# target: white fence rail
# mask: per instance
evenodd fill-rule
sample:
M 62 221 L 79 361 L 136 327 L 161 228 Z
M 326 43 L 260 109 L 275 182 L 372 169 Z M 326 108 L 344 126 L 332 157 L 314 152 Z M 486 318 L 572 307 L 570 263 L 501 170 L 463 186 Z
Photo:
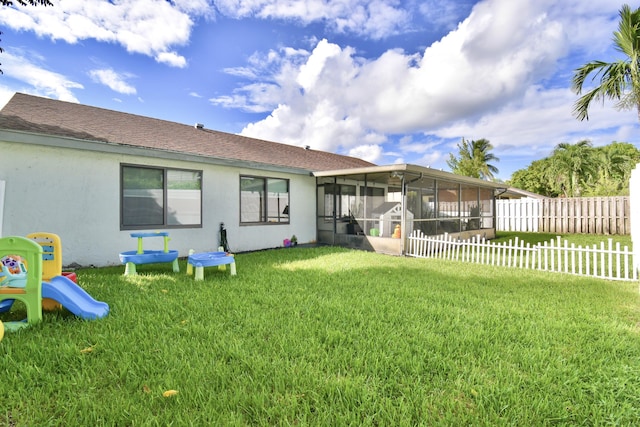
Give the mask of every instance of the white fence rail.
M 449 235 L 428 236 L 415 229 L 408 238 L 407 256 L 448 259 L 480 264 L 556 272 L 614 280 L 638 280 L 637 270 L 634 266 L 632 252 L 626 245 L 621 249 L 619 241 L 614 246 L 613 239 L 591 247 L 572 244 L 560 238 L 539 244 L 532 245 L 516 238 L 507 242 L 496 243 L 477 237 L 470 240 L 460 240 Z

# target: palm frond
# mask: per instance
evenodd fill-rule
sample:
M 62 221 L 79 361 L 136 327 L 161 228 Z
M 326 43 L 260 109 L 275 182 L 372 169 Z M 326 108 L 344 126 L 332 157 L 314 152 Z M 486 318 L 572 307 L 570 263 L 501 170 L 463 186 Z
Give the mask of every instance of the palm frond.
M 633 10 L 627 5 L 623 5 L 620 10 L 620 18 L 618 30 L 614 32 L 614 44 L 616 49 L 627 56 L 626 60 L 609 63 L 601 61 L 592 61 L 575 70 L 572 80 L 572 89 L 576 94 L 581 96 L 574 105 L 573 114 L 580 120 L 588 119 L 588 109 L 592 101 L 609 99 L 618 101 L 616 108 L 626 109 L 634 106 L 640 110 L 640 8 Z M 590 75 L 592 81 L 598 81 L 599 85 L 582 95 L 582 91 Z
M 601 61 L 593 61 L 576 70 L 573 81 L 573 89 L 578 94 L 582 93 L 583 86 L 586 78 L 589 74 L 595 71 L 593 78 L 591 80 L 599 79 L 600 84 L 579 98 L 574 105 L 573 114 L 580 120 L 588 119 L 588 108 L 593 100 L 603 100 L 607 99 L 620 100 L 627 90 L 636 93 L 634 81 L 629 64 L 623 61 L 619 61 L 612 63 L 605 63 Z
M 620 20 L 618 30 L 614 32 L 614 44 L 616 49 L 631 58 L 637 57 L 640 47 L 640 9 L 632 11 L 630 7 L 626 4 L 621 7 L 620 14 Z
M 574 75 L 572 81 L 572 88 L 576 94 L 580 94 L 582 91 L 585 82 L 588 76 L 594 72 L 596 72 L 592 80 L 596 79 L 602 72 L 603 74 L 603 69 L 609 65 L 608 63 L 601 61 L 592 61 L 579 68 L 574 71 Z

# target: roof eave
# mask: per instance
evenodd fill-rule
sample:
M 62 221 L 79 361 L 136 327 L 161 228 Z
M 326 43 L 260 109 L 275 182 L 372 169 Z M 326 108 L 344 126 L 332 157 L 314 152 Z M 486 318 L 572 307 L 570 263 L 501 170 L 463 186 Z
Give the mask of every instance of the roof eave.
M 314 172 L 313 175 L 317 177 L 346 176 L 353 175 L 383 173 L 402 172 L 408 174 L 433 178 L 450 181 L 481 186 L 496 189 L 506 189 L 506 184 L 482 180 L 455 174 L 444 171 L 412 164 L 396 164 L 392 165 L 376 166 L 358 168 L 323 171 Z
M 7 142 L 17 142 L 25 144 L 98 152 L 120 154 L 152 158 L 186 161 L 263 170 L 276 172 L 310 176 L 313 171 L 303 168 L 296 168 L 257 162 L 246 161 L 229 158 L 215 157 L 154 148 L 136 146 L 124 144 L 59 136 L 7 129 L 0 129 L 0 141 Z

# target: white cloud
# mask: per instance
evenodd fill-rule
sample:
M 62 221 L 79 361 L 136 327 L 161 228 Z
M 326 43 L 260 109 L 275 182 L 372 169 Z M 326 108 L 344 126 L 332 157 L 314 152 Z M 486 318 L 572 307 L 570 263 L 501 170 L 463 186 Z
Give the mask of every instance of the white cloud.
M 172 0 L 171 3 L 179 10 L 190 14 L 197 15 L 201 15 L 207 18 L 215 18 L 215 14 L 213 9 L 212 9 L 209 1 L 205 0 Z
M 430 0 L 422 0 L 418 6 L 418 12 L 423 16 L 425 21 L 438 28 L 447 28 L 452 29 L 456 27 L 459 22 L 467 16 L 471 6 L 475 2 L 471 1 L 466 2 L 461 0 L 452 1 Z
M 155 58 L 157 62 L 167 64 L 167 65 L 179 68 L 184 68 L 187 64 L 185 58 L 177 53 L 172 51 L 173 52 L 160 52 L 156 54 Z
M 120 93 L 129 95 L 136 94 L 136 88 L 127 83 L 125 79 L 132 77 L 130 74 L 119 74 L 111 69 L 97 69 L 89 71 L 89 74 L 94 81 L 107 86 L 114 91 Z
M 470 16 L 457 29 L 426 49 L 415 67 L 409 57 L 399 52 L 390 51 L 362 69 L 358 80 L 359 91 L 364 94 L 367 87 L 375 87 L 377 81 L 380 90 L 373 94 L 371 102 L 361 103 L 364 107 L 360 113 L 366 123 L 384 132 L 408 132 L 437 126 L 452 120 L 481 114 L 489 108 L 496 108 L 523 94 L 528 86 L 551 72 L 555 63 L 566 51 L 567 43 L 560 24 L 549 17 L 532 2 L 528 8 L 525 2 L 514 3 L 508 0 L 495 0 L 477 4 Z
M 188 43 L 193 22 L 187 12 L 197 14 L 211 14 L 210 8 L 205 1 L 180 1 L 171 3 L 163 1 L 145 0 L 124 0 L 116 2 L 97 2 L 81 0 L 66 0 L 57 3 L 52 7 L 3 7 L 0 17 L 0 24 L 19 31 L 33 31 L 39 36 L 74 44 L 86 39 L 94 39 L 98 41 L 121 44 L 128 52 L 142 54 L 153 57 L 159 62 L 176 67 L 185 67 L 186 60 L 170 48 Z
M 324 22 L 330 29 L 339 33 L 350 33 L 377 39 L 384 38 L 407 29 L 411 21 L 411 10 L 404 6 L 402 1 L 398 0 L 255 0 L 214 0 L 215 5 L 222 14 L 236 18 L 258 17 L 264 19 L 281 19 L 298 21 L 301 25 L 307 25 L 314 22 Z
M 227 68 L 223 69 L 223 72 L 227 74 L 239 77 L 248 78 L 252 79 L 257 77 L 254 70 L 252 68 L 248 67 L 236 67 L 232 68 Z
M 514 102 L 498 110 L 485 114 L 480 120 L 474 121 L 459 120 L 450 125 L 433 130 L 432 133 L 443 139 L 465 137 L 469 139 L 477 139 L 487 135 L 491 135 L 490 140 L 497 152 L 519 150 L 524 150 L 530 153 L 546 153 L 549 148 L 562 141 L 557 140 L 558 136 L 579 129 L 581 123 L 571 116 L 571 110 L 566 107 L 571 104 L 574 97 L 568 89 L 545 90 L 541 87 L 531 87 L 522 99 Z
M 382 147 L 379 145 L 360 145 L 349 150 L 347 154 L 350 156 L 358 158 L 374 163 L 378 162 L 382 156 Z
M 513 1 L 509 0 L 486 0 L 476 4 L 470 14 L 451 32 L 419 53 L 389 50 L 376 58 L 368 59 L 358 57 L 354 49 L 321 40 L 310 53 L 287 57 L 282 50 L 270 53 L 270 59 L 251 63 L 244 74 L 264 83 L 270 89 L 256 91 L 249 85 L 238 88 L 234 108 L 258 103 L 266 108 L 273 105 L 267 118 L 247 125 L 242 134 L 299 145 L 309 144 L 318 149 L 346 153 L 357 152 L 368 158 L 399 160 L 410 157 L 425 165 L 442 164 L 461 136 L 469 139 L 488 138 L 499 153 L 537 150 L 544 155 L 557 143 L 569 140 L 615 137 L 607 128 L 615 129 L 629 123 L 630 117 L 610 109 L 599 110 L 597 123 L 578 122 L 571 114 L 576 97 L 569 89 L 572 70 L 567 54 L 589 55 L 592 44 L 610 48 L 611 33 L 617 24 L 617 9 L 603 0 L 595 0 L 589 7 L 579 8 L 575 0 L 559 3 L 548 0 Z M 386 150 L 391 135 L 413 134 L 424 132 L 424 141 L 412 141 L 396 144 L 396 150 Z M 590 34 L 588 28 L 592 25 L 599 25 Z M 257 1 L 251 4 L 257 9 L 262 2 Z M 582 11 L 575 14 L 571 6 Z
M 262 113 L 270 111 L 271 109 L 260 104 L 259 100 L 256 97 L 250 101 L 247 97 L 240 94 L 235 94 L 232 96 L 221 96 L 209 99 L 212 105 L 220 106 L 226 108 L 239 108 L 246 112 L 257 113 Z M 251 88 L 247 87 L 245 88 L 248 90 Z M 256 90 L 257 93 L 260 90 Z
M 422 56 L 391 49 L 370 62 L 356 57 L 353 49 L 340 47 L 322 39 L 302 65 L 290 64 L 295 70 L 295 78 L 278 79 L 280 90 L 273 96 L 282 104 L 264 123 L 258 122 L 246 127 L 244 133 L 257 136 L 268 130 L 270 138 L 293 140 L 296 136 L 288 132 L 277 133 L 279 121 L 296 122 L 299 126 L 286 126 L 287 132 L 296 129 L 299 146 L 303 139 L 312 136 L 324 149 L 335 150 L 359 145 L 366 135 L 410 132 L 424 130 L 479 113 L 481 109 L 503 105 L 524 92 L 527 86 L 544 74 L 564 51 L 565 41 L 558 24 L 533 7 L 524 13 L 506 0 L 496 0 L 475 8 L 473 13 L 459 28 L 428 48 Z M 348 131 L 348 138 L 337 137 L 337 130 Z M 507 26 L 503 30 L 492 24 L 494 20 Z
M 341 51 L 340 47 L 334 44 L 329 44 L 324 40 L 320 43 L 319 43 L 306 63 L 301 65 L 299 71 L 296 81 L 303 89 L 308 90 L 314 87 L 324 68 L 328 59 L 339 55 Z
M 2 55 L 2 69 L 5 77 L 23 83 L 19 85 L 5 86 L 1 88 L 4 91 L 19 91 L 71 102 L 79 102 L 71 90 L 76 89 L 83 89 L 83 85 L 70 80 L 61 74 L 50 71 L 44 65 L 40 64 L 41 58 L 37 57 L 29 57 L 27 53 L 18 51 L 15 49 L 8 48 Z
M 329 17 L 338 32 L 343 33 L 354 33 L 368 36 L 374 39 L 381 39 L 391 35 L 400 33 L 402 29 L 407 29 L 410 21 L 410 11 L 396 7 L 398 2 L 374 1 L 363 2 L 350 10 L 340 11 L 340 15 L 333 18 Z

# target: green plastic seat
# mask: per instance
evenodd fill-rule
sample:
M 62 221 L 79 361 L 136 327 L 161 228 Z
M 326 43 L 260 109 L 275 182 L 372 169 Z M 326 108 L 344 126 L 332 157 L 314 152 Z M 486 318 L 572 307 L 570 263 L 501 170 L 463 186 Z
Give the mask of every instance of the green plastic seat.
M 22 323 L 26 326 L 36 324 L 42 321 L 42 255 L 43 251 L 42 247 L 34 241 L 24 237 L 14 236 L 0 238 L 0 260 L 8 255 L 20 256 L 26 266 L 26 284 L 24 280 L 15 280 L 19 287 L 12 286 L 12 276 L 7 274 L 8 270 L 5 268 L 0 277 L 0 302 L 4 300 L 17 300 L 22 301 L 25 305 L 27 313 L 27 321 L 25 325 L 23 322 L 5 322 L 5 326 L 10 330 L 14 329 Z

